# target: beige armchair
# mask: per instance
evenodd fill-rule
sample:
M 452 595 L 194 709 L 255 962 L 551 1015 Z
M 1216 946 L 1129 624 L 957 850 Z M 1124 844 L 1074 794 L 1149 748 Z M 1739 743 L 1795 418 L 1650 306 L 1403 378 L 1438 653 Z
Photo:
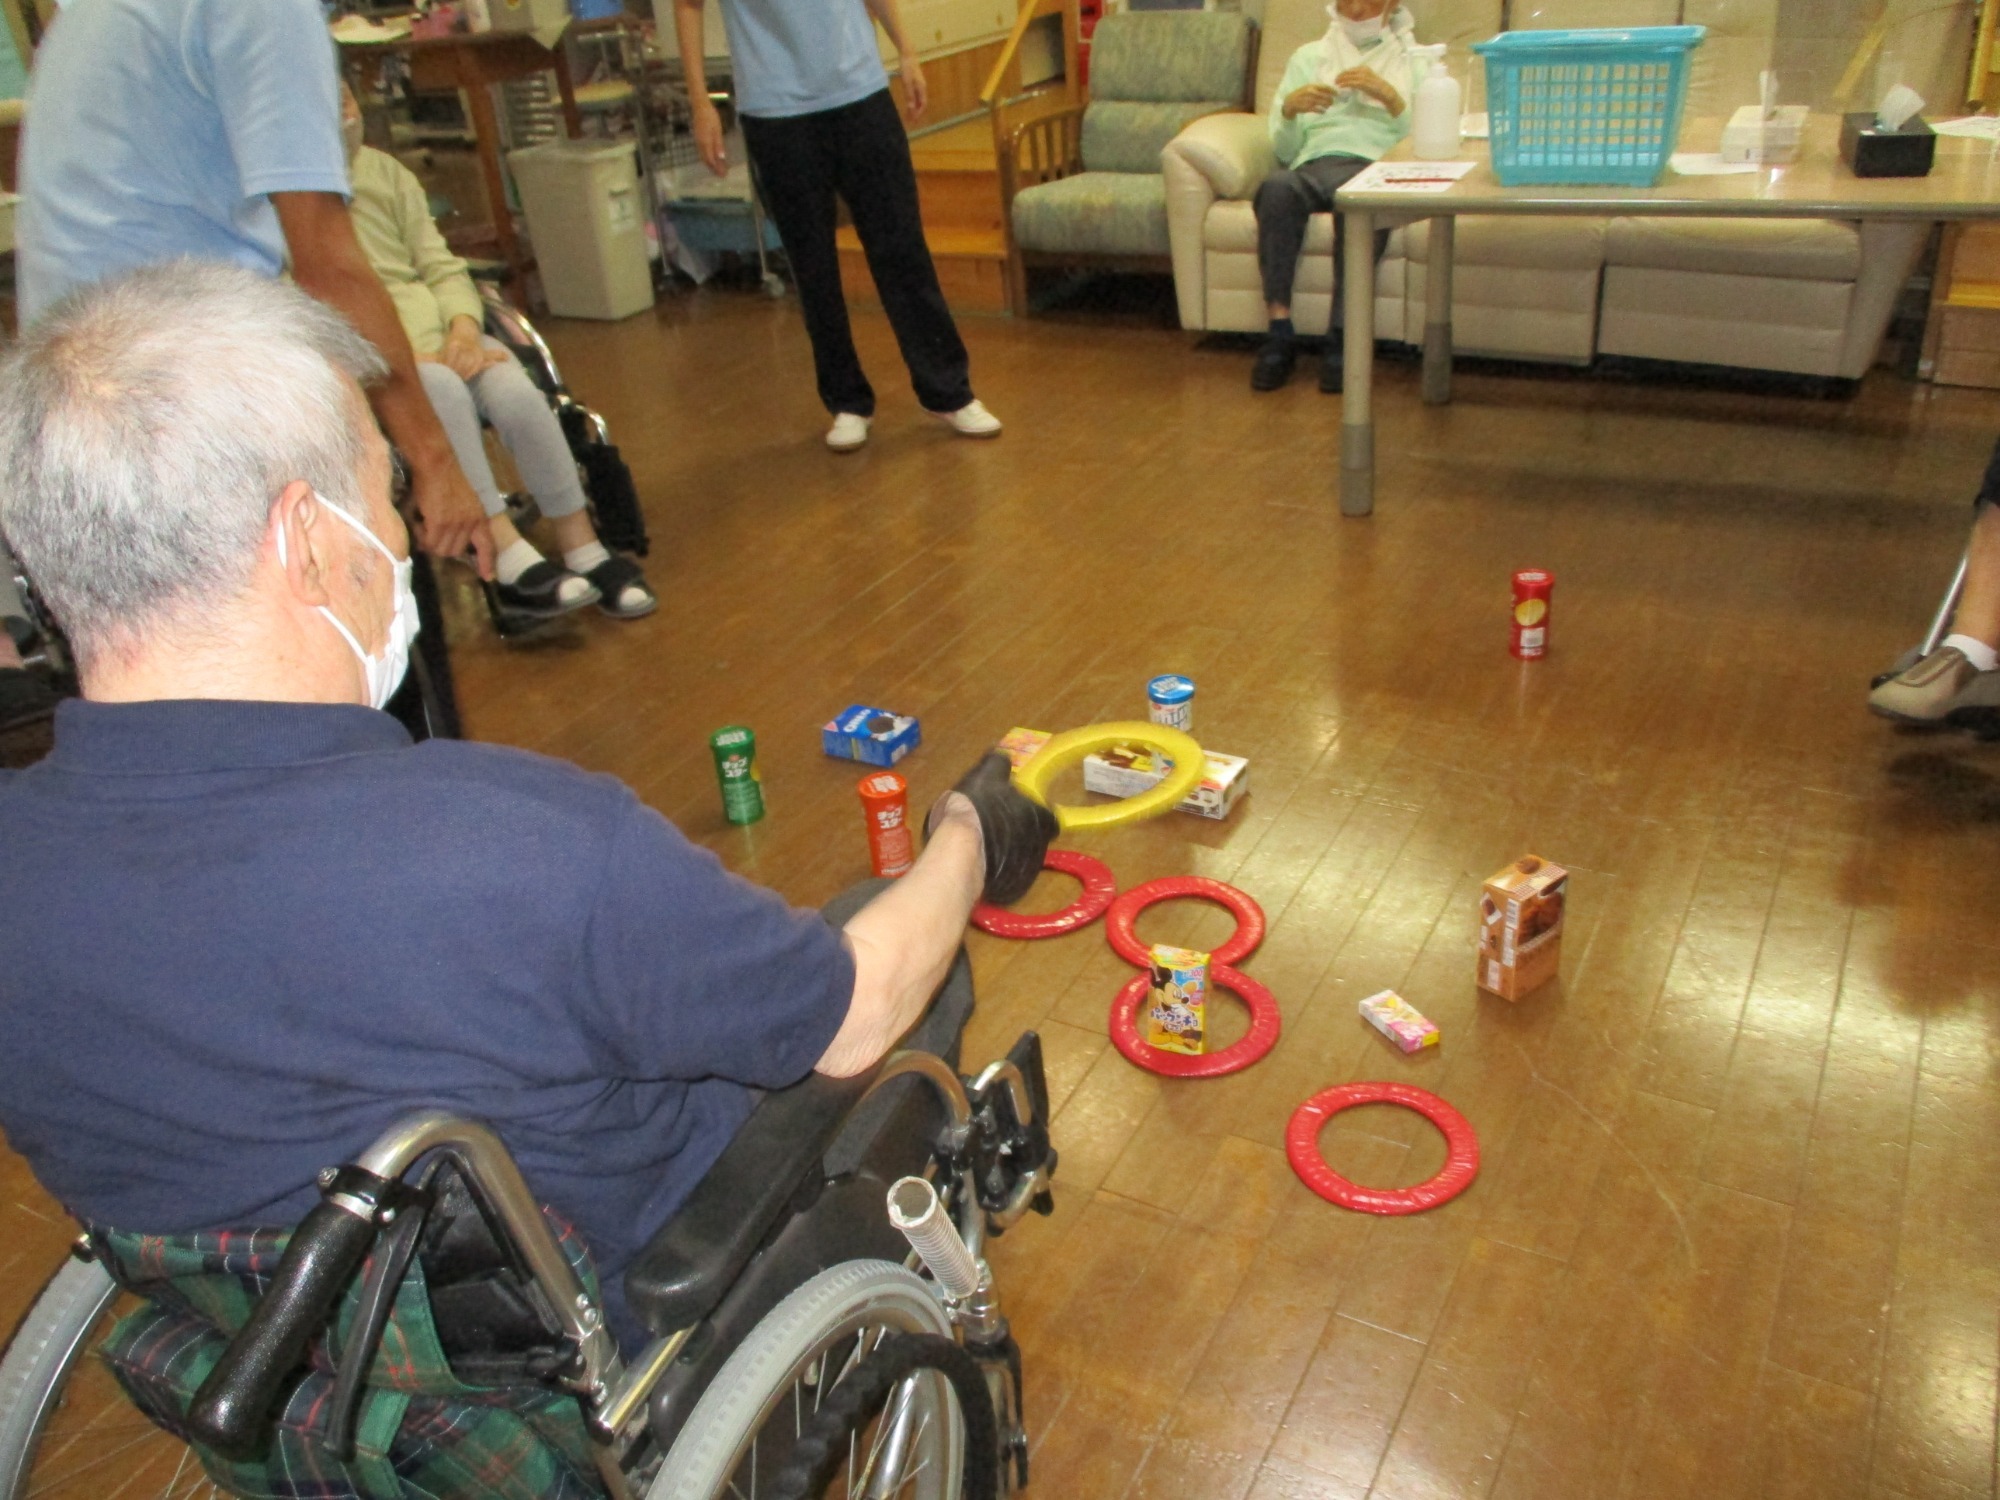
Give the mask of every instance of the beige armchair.
M 1640 219 L 1487 219 L 1461 218 L 1455 243 L 1454 344 L 1462 352 L 1583 364 L 1602 353 L 1856 379 L 1868 369 L 1929 231 L 1924 225 Z M 1710 29 L 1696 56 L 1686 115 L 1717 120 L 1756 96 L 1757 74 L 1776 60 L 1794 70 L 1780 81 L 1785 98 L 1825 111 L 1839 107 L 1843 80 L 1858 97 L 1872 86 L 1871 40 L 1897 57 L 1903 74 L 1944 113 L 1964 90 L 1976 0 L 1889 0 L 1880 33 L 1818 7 L 1782 7 L 1774 0 L 1446 0 L 1415 5 L 1420 39 L 1449 43 L 1451 65 L 1468 84 L 1470 109 L 1483 108 L 1483 73 L 1466 47 L 1499 31 L 1504 17 L 1545 27 L 1695 23 Z M 1267 0 L 1255 99 L 1260 114 L 1214 115 L 1193 123 L 1163 151 L 1170 242 L 1181 321 L 1187 329 L 1260 331 L 1265 325 L 1250 197 L 1275 165 L 1260 117 L 1292 51 L 1326 25 L 1318 0 Z M 1396 232 L 1378 269 L 1375 292 L 1381 338 L 1422 343 L 1429 233 L 1421 221 Z M 1303 333 L 1328 328 L 1333 280 L 1331 218 L 1324 215 L 1309 231 L 1294 298 L 1294 321 Z

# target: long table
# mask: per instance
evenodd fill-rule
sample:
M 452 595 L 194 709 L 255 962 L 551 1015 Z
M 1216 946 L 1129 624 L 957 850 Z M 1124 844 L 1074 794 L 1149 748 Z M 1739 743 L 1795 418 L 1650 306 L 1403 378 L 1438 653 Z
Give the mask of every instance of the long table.
M 1374 510 L 1375 438 L 1372 381 L 1375 339 L 1375 230 L 1431 218 L 1422 381 L 1423 401 L 1436 406 L 1450 402 L 1452 378 L 1451 304 L 1455 219 L 1460 214 L 1720 217 L 1928 221 L 2000 218 L 2000 144 L 1966 137 L 1939 136 L 1935 169 L 1925 178 L 1864 179 L 1855 177 L 1838 158 L 1839 119 L 1822 116 L 1811 119 L 1799 162 L 1737 175 L 1681 176 L 1668 169 L 1653 188 L 1547 186 L 1504 188 L 1493 173 L 1486 142 L 1468 141 L 1462 157 L 1476 160 L 1471 171 L 1446 191 L 1421 194 L 1348 185 L 1338 192 L 1337 207 L 1346 222 L 1343 276 L 1345 317 L 1343 422 L 1339 493 L 1342 514 L 1364 517 Z M 1692 122 L 1682 137 L 1685 150 L 1712 150 L 1721 130 L 1718 122 Z M 1384 159 L 1394 162 L 1412 159 L 1407 141 Z

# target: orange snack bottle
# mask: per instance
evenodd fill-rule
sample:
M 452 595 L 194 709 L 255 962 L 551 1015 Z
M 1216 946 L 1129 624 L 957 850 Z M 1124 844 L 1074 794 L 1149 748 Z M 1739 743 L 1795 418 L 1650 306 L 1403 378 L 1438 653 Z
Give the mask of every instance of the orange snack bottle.
M 871 864 L 874 875 L 886 877 L 898 877 L 908 872 L 914 862 L 914 844 L 908 821 L 907 782 L 895 772 L 879 772 L 860 779 L 858 790 L 866 818 Z

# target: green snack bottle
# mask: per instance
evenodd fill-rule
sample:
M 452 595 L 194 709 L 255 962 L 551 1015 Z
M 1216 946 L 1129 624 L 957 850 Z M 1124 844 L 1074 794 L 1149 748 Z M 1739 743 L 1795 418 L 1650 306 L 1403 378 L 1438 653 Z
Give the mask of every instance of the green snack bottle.
M 759 820 L 766 814 L 760 778 L 756 765 L 755 735 L 748 727 L 733 725 L 714 731 L 709 741 L 720 786 L 725 818 L 732 824 L 745 825 Z

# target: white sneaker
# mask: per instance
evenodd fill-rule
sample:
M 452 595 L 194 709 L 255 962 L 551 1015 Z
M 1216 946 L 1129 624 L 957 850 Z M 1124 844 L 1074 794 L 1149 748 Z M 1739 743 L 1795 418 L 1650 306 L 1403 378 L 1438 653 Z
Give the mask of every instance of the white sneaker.
M 825 437 L 826 446 L 837 452 L 853 451 L 864 445 L 868 439 L 872 418 L 849 412 L 837 413 Z
M 981 438 L 996 436 L 1002 431 L 1002 423 L 979 400 L 975 399 L 954 412 L 931 414 L 949 425 L 960 435 Z

